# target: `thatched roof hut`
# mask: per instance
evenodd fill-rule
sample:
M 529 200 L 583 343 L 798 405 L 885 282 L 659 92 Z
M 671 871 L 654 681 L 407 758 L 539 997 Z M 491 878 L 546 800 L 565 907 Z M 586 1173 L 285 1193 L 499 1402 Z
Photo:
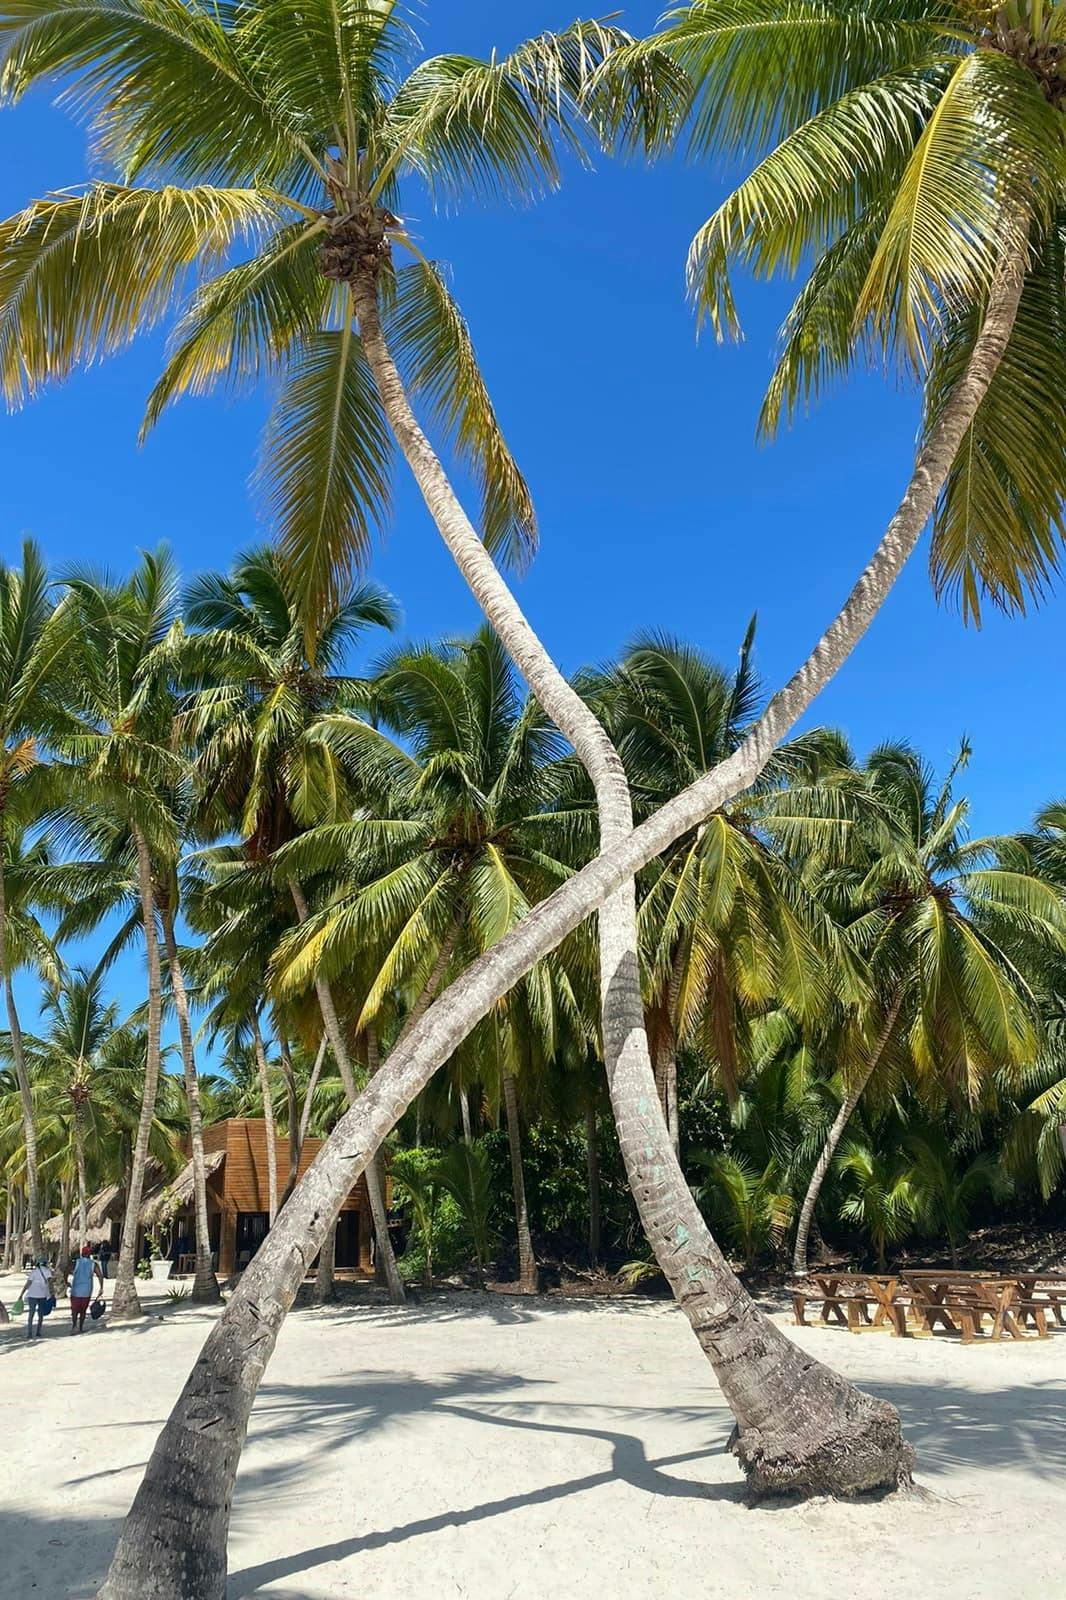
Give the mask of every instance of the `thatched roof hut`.
M 151 1228 L 165 1222 L 178 1211 L 192 1202 L 194 1186 L 193 1163 L 191 1159 L 174 1179 L 155 1188 L 145 1197 L 140 1214 L 140 1221 L 143 1226 Z M 208 1178 L 222 1165 L 226 1158 L 225 1148 L 205 1153 L 205 1171 Z

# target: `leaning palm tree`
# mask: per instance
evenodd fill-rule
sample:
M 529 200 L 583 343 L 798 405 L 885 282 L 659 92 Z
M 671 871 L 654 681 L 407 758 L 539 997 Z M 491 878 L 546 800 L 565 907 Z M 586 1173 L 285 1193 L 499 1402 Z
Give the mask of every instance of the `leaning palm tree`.
M 67 637 L 67 606 L 53 604 L 46 568 L 34 543 L 25 542 L 21 570 L 0 562 L 0 973 L 3 979 L 13 1062 L 21 1099 L 25 1148 L 25 1184 L 32 1246 L 35 1256 L 42 1252 L 42 1220 L 37 1165 L 37 1145 L 31 1094 L 12 979 L 14 968 L 6 880 L 15 839 L 34 818 L 28 814 L 15 824 L 19 795 L 39 772 L 41 736 L 48 734 L 58 693 L 60 664 Z
M 938 789 L 927 766 L 907 747 L 885 746 L 873 752 L 861 772 L 874 830 L 865 850 L 859 849 L 832 887 L 851 941 L 869 971 L 870 993 L 844 1031 L 841 1102 L 811 1175 L 797 1226 L 793 1266 L 798 1275 L 807 1272 L 807 1238 L 821 1186 L 853 1113 L 875 1074 L 936 1084 L 965 1103 L 974 1103 L 994 1076 L 1019 1070 L 1036 1054 L 1039 1020 L 1035 995 L 1018 968 L 1012 950 L 1020 931 L 1059 951 L 1066 945 L 1066 905 L 1052 886 L 1002 856 L 1010 841 L 965 838 L 966 803 L 952 798 L 952 776 Z
M 340 323 L 313 321 L 310 342 L 300 321 L 301 292 L 268 286 L 251 310 L 230 277 L 218 320 L 207 303 L 186 326 L 153 409 L 178 388 L 208 384 L 216 374 L 247 375 L 279 341 L 259 342 L 263 306 L 278 308 L 286 349 L 312 358 L 283 390 L 272 460 L 281 527 L 308 594 L 326 589 L 339 529 L 315 509 L 337 503 L 334 440 L 357 433 L 360 450 L 347 458 L 373 503 L 378 487 L 371 421 L 350 430 L 364 355 L 384 411 L 448 546 L 543 707 L 571 741 L 596 785 L 602 846 L 630 849 L 631 807 L 623 769 L 601 727 L 556 669 L 518 608 L 461 506 L 409 402 L 419 391 L 466 448 L 486 485 L 485 533 L 497 549 L 529 545 L 528 496 L 502 443 L 462 325 L 437 275 L 409 299 L 391 256 L 410 237 L 397 213 L 399 178 L 414 171 L 440 188 L 525 190 L 553 172 L 556 135 L 575 139 L 584 122 L 576 100 L 621 35 L 589 23 L 484 64 L 451 56 L 421 64 L 392 92 L 401 18 L 389 0 L 352 0 L 342 9 L 267 1 L 236 15 L 174 6 L 163 29 L 138 6 L 96 3 L 87 22 L 68 0 L 38 0 L 52 25 L 39 30 L 21 14 L 12 22 L 8 82 L 16 90 L 55 73 L 81 73 L 85 93 L 101 107 L 105 150 L 130 179 L 171 174 L 185 185 L 162 191 L 114 185 L 73 203 L 47 202 L 16 222 L 0 245 L 13 292 L 0 292 L 0 331 L 24 276 L 52 262 L 65 284 L 9 343 L 10 393 L 64 371 L 86 354 L 119 343 L 165 305 L 188 260 L 224 253 L 238 230 L 261 222 L 283 260 L 339 286 Z M 732 1332 L 752 1359 L 731 1359 L 742 1452 L 767 1483 L 806 1483 L 805 1451 L 792 1440 L 766 1448 L 764 1359 L 769 1337 L 699 1218 L 657 1112 L 641 1002 L 634 897 L 628 871 L 587 910 L 600 913 L 604 1055 L 630 1181 L 673 1286 L 712 1359 L 724 1345 L 712 1332 L 712 1300 L 729 1304 Z M 894 541 L 817 660 L 770 710 L 764 726 L 713 785 L 740 778 L 790 723 L 869 621 L 907 552 Z M 891 1480 L 902 1460 L 896 1421 L 837 1382 L 835 1392 L 848 1395 L 847 1482 Z M 608 97 L 644 133 L 652 133 L 674 84 L 655 56 Z M 783 1401 L 798 1384 L 833 1390 L 833 1382 L 775 1344 Z M 347 548 L 364 527 L 349 478 L 337 542 Z M 312 417 L 326 472 L 303 470 L 301 423 Z M 824 1404 L 810 1430 L 819 1487 L 828 1482 Z M 76 243 L 83 300 L 69 294 L 66 267 Z M 140 1535 L 131 1526 L 111 1583 L 119 1576 Z M 111 297 L 87 289 L 92 277 L 125 286 Z M 405 385 L 393 353 L 423 374 Z M 260 188 L 222 188 L 254 173 Z M 258 266 L 249 265 L 244 283 L 261 286 Z M 868 1430 L 869 1454 L 854 1441 Z M 276 232 L 295 216 L 291 235 Z

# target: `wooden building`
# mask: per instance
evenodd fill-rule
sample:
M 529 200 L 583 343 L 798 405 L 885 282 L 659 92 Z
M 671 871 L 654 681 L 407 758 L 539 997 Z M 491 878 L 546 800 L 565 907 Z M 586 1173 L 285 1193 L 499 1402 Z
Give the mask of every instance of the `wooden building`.
M 265 1122 L 261 1119 L 236 1118 L 204 1127 L 210 1238 L 220 1278 L 244 1269 L 269 1230 L 269 1193 Z M 149 1197 L 142 1211 L 142 1222 L 150 1228 L 167 1219 L 172 1253 L 180 1268 L 179 1256 L 194 1250 L 195 1230 L 192 1203 L 192 1166 L 190 1161 L 176 1179 Z M 371 1272 L 372 1223 L 365 1181 L 361 1178 L 344 1202 L 338 1221 L 335 1267 L 363 1273 Z M 277 1181 L 280 1198 L 288 1179 L 290 1152 L 288 1137 L 276 1136 Z M 302 1176 L 321 1146 L 321 1141 L 308 1137 L 302 1146 L 299 1169 Z M 179 1248 L 184 1241 L 188 1252 Z

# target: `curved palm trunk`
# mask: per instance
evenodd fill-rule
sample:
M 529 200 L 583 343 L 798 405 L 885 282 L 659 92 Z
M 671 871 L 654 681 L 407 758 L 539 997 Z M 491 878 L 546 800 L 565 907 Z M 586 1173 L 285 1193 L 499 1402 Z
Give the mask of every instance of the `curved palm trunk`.
M 173 910 L 168 902 L 161 907 L 160 913 L 168 965 L 178 1021 L 190 1134 L 190 1150 L 193 1172 L 194 1219 L 196 1251 L 195 1275 L 190 1299 L 197 1303 L 213 1303 L 221 1297 L 212 1262 L 208 1210 L 202 1111 L 187 993 L 175 933 Z
M 646 1234 L 676 1298 L 685 1312 L 737 1418 L 737 1449 L 754 1488 L 769 1492 L 848 1492 L 897 1481 L 910 1462 L 894 1409 L 868 1398 L 826 1369 L 817 1369 L 761 1315 L 729 1267 L 693 1201 L 659 1103 L 646 1032 L 641 991 L 634 880 L 629 879 L 608 896 L 599 908 L 600 987 L 605 1069 L 627 1177 Z M 630 794 L 622 763 L 602 726 L 557 668 L 525 618 L 462 509 L 435 454 L 416 421 L 380 326 L 376 268 L 369 264 L 358 271 L 351 285 L 361 338 L 387 416 L 435 522 L 475 596 L 544 711 L 571 742 L 594 786 L 602 851 L 625 841 L 634 832 Z
M 0 819 L 0 969 L 3 973 L 6 1007 L 12 1056 L 19 1092 L 25 1153 L 25 1187 L 33 1256 L 35 1260 L 43 1253 L 42 1223 L 36 1130 L 30 1081 L 25 1056 L 23 1037 L 15 999 L 12 977 L 8 969 L 7 947 L 6 876 L 4 858 L 5 841 L 3 827 Z
M 376 1155 L 366 1170 L 366 1185 L 374 1229 L 377 1267 L 385 1278 L 391 1304 L 404 1304 L 406 1297 L 389 1234 L 380 1156 Z M 325 977 L 316 976 L 315 987 L 321 1013 L 349 1104 L 354 1103 L 358 1093 L 348 1051 L 334 1003 L 330 984 Z M 290 879 L 290 889 L 299 920 L 302 924 L 308 917 L 308 906 L 300 884 L 294 879 Z
M 515 1210 L 519 1271 L 519 1293 L 535 1294 L 537 1287 L 537 1266 L 530 1232 L 521 1143 L 521 1131 L 516 1082 L 511 1073 L 503 1072 L 503 1086 Z
M 152 1124 L 154 1119 L 160 1071 L 161 975 L 151 860 L 146 840 L 138 825 L 133 825 L 132 830 L 137 856 L 138 887 L 146 945 L 149 984 L 148 1003 L 146 1069 L 138 1126 L 130 1163 L 117 1269 L 110 1310 L 111 1321 L 134 1318 L 142 1315 L 135 1279 L 140 1214 Z
M 207 1339 L 156 1444 L 126 1521 L 99 1600 L 224 1600 L 229 1508 L 251 1407 L 285 1315 L 361 1165 L 472 1029 L 522 976 L 658 854 L 755 781 L 775 748 L 847 658 L 886 598 L 925 526 L 970 421 L 983 398 L 1010 336 L 1024 279 L 1025 257 L 1020 251 L 996 286 L 968 368 L 920 454 L 900 508 L 840 612 L 798 671 L 775 697 L 739 748 L 631 833 L 576 873 L 476 962 L 435 1003 L 328 1138 Z M 796 1374 L 795 1349 L 742 1292 L 711 1297 L 709 1330 L 720 1320 L 723 1358 L 745 1351 L 745 1333 L 760 1351 L 759 1369 L 784 1345 L 790 1352 L 784 1386 L 806 1435 L 816 1434 L 824 1462 L 842 1431 L 841 1464 L 847 1466 L 856 1433 L 866 1434 L 856 1458 L 856 1482 L 889 1484 L 906 1476 L 911 1460 L 892 1407 L 869 1400 L 814 1361 Z M 703 1262 L 693 1258 L 684 1213 L 658 1245 L 666 1257 L 681 1251 L 681 1269 L 702 1284 Z M 780 1406 L 783 1386 L 774 1382 L 767 1390 L 768 1437 Z M 745 1448 L 740 1460 L 757 1483 L 764 1480 L 757 1453 Z M 758 1369 L 751 1404 L 743 1407 L 750 1418 L 759 1404 Z M 806 1472 L 795 1488 L 818 1481 L 822 1474 Z M 696 1213 L 697 1242 L 706 1232 Z M 838 1427 L 825 1428 L 827 1411 Z
M 257 1070 L 263 1104 L 268 1175 L 268 1201 L 270 1226 L 273 1227 L 278 1212 L 278 1181 L 276 1131 L 266 1054 L 257 1013 L 253 1012 L 251 1017 Z
M 85 1148 L 85 1099 L 78 1097 L 74 1107 L 74 1129 L 77 1187 L 79 1244 L 84 1243 L 88 1232 L 88 1205 Z
M 793 1271 L 800 1276 L 806 1276 L 808 1269 L 808 1244 L 810 1229 L 821 1188 L 845 1129 L 864 1091 L 889 1044 L 902 1001 L 902 994 L 897 992 L 892 1001 L 880 1033 L 863 1072 L 844 1099 L 832 1124 L 812 1174 L 800 1212 L 794 1246 Z
M 586 1159 L 588 1202 L 588 1231 L 587 1240 L 590 1263 L 594 1266 L 598 1265 L 601 1251 L 601 1206 L 598 1120 L 595 1106 L 590 1104 L 586 1111 Z

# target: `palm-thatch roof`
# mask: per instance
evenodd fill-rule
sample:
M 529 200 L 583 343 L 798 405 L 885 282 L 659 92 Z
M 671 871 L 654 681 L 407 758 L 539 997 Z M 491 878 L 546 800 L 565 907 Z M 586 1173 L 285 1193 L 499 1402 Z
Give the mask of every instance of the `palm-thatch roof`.
M 193 1163 L 191 1159 L 171 1182 L 160 1185 L 149 1193 L 142 1204 L 140 1219 L 143 1226 L 152 1227 L 167 1219 L 190 1202 L 193 1196 L 194 1182 Z M 205 1170 L 207 1177 L 211 1176 L 225 1160 L 226 1153 L 224 1149 L 205 1154 Z

